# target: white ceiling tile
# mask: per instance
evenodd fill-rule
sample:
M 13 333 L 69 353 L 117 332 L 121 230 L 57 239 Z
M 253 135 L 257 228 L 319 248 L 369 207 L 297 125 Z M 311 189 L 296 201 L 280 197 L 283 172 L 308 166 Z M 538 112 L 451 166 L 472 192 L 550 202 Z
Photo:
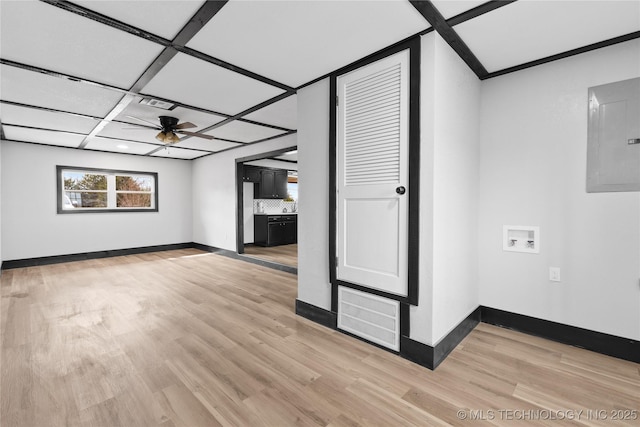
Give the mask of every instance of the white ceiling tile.
M 172 40 L 202 5 L 205 1 L 190 1 L 186 0 L 158 1 L 122 1 L 74 0 L 73 2 L 86 8 L 167 39 Z
M 297 171 L 298 169 L 297 163 L 284 162 L 271 159 L 262 159 L 254 161 L 244 163 L 248 165 L 263 167 L 283 169 Z
M 266 84 L 256 80 L 179 52 L 149 83 L 143 90 L 144 94 L 153 95 L 225 114 L 234 115 L 284 92 L 283 90 Z
M 42 2 L 26 1 L 2 1 L 2 8 L 0 36 L 2 40 L 2 58 L 11 60 L 127 89 L 131 86 L 163 49 L 160 45 Z
M 229 1 L 189 43 L 190 47 L 293 87 L 301 85 L 350 63 L 429 27 L 428 23 L 407 0 L 389 1 Z
M 152 154 L 151 156 L 158 157 L 163 157 L 185 159 L 193 159 L 210 153 L 203 151 L 191 150 L 176 148 L 178 147 L 167 146 L 166 148 L 157 152 Z
M 146 154 L 152 151 L 158 147 L 157 145 L 147 144 L 115 139 L 96 137 L 90 139 L 85 148 L 89 150 L 105 151 L 112 152 L 130 154 Z
M 283 133 L 284 131 L 267 127 L 255 125 L 250 123 L 242 122 L 236 120 L 207 132 L 204 133 L 220 138 L 243 142 L 253 142 L 262 139 L 278 135 Z
M 285 153 L 276 157 L 276 158 L 285 160 L 294 161 L 298 161 L 297 150 L 293 150 L 295 151 Z
M 135 117 L 159 125 L 159 116 L 171 116 L 179 119 L 179 123 L 186 122 L 191 122 L 197 126 L 186 130 L 196 132 L 224 120 L 226 116 L 211 114 L 191 109 L 181 107 L 177 107 L 172 110 L 165 110 L 139 103 L 142 98 L 137 96 L 115 119 L 116 120 L 136 124 L 144 124 L 144 122 L 130 118 Z
M 297 95 L 293 95 L 247 115 L 243 116 L 243 118 L 267 124 L 283 127 L 289 129 L 297 129 Z
M 438 11 L 443 15 L 445 19 L 448 19 L 467 11 L 487 2 L 487 0 L 474 1 L 456 0 L 432 0 L 432 2 Z
M 105 117 L 124 95 L 120 92 L 104 89 L 97 86 L 85 84 L 5 65 L 0 65 L 1 82 L 0 87 L 0 99 L 26 104 L 99 117 Z
M 69 147 L 78 147 L 85 137 L 84 135 L 47 130 L 23 128 L 12 126 L 7 126 L 3 125 L 3 129 L 6 139 L 10 140 L 35 143 L 60 146 Z
M 2 103 L 0 106 L 0 119 L 4 125 L 11 124 L 55 130 L 60 130 L 88 134 L 99 122 L 99 120 L 65 113 L 54 112 Z
M 115 138 L 126 140 L 160 144 L 160 142 L 154 137 L 158 134 L 159 130 L 149 129 L 139 126 L 134 126 L 127 123 L 111 122 L 106 125 L 96 136 Z
M 496 71 L 542 58 L 640 30 L 640 1 L 525 1 L 521 0 L 455 26 L 455 30 L 474 53 L 489 72 Z
M 191 137 L 174 145 L 179 148 L 181 147 L 213 152 L 236 147 L 241 146 L 242 144 L 227 142 L 228 141 L 213 140 L 209 140 L 195 137 Z

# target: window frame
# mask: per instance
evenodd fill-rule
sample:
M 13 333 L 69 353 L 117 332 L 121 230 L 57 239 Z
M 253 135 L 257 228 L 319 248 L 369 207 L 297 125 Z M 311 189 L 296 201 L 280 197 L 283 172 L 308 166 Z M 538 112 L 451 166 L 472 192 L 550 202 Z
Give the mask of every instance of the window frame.
M 56 178 L 57 214 L 103 213 L 138 212 L 159 212 L 158 193 L 158 173 L 156 172 L 123 170 L 72 166 L 68 166 L 56 165 Z M 72 171 L 76 172 L 101 174 L 107 176 L 107 198 L 111 192 L 116 198 L 115 204 L 117 201 L 117 194 L 120 193 L 116 190 L 115 183 L 117 175 L 126 176 L 134 176 L 139 175 L 148 176 L 153 178 L 152 193 L 152 207 L 148 208 L 92 208 L 64 209 L 63 204 L 63 194 L 65 193 L 63 179 L 63 172 Z M 108 188 L 113 184 L 113 189 Z M 110 176 L 114 178 L 109 179 Z

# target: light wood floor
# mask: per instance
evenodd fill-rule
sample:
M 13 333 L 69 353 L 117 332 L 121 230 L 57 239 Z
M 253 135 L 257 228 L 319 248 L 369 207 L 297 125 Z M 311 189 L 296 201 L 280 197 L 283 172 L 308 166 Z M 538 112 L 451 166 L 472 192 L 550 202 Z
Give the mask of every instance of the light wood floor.
M 289 245 L 283 245 L 270 247 L 252 246 L 245 246 L 245 255 L 251 256 L 256 258 L 298 268 L 298 244 L 291 244 Z
M 637 421 L 612 421 L 611 417 L 639 409 L 640 365 L 487 325 L 479 325 L 434 372 L 338 332 L 330 330 L 295 315 L 296 276 L 225 257 L 190 249 L 3 271 L 1 282 L 1 426 L 14 426 L 301 426 L 512 425 L 636 425 Z M 532 418 L 540 409 L 574 411 L 571 421 L 530 421 L 522 417 Z M 463 416 L 486 419 L 482 421 L 461 420 Z M 608 420 L 595 421 L 595 414 Z

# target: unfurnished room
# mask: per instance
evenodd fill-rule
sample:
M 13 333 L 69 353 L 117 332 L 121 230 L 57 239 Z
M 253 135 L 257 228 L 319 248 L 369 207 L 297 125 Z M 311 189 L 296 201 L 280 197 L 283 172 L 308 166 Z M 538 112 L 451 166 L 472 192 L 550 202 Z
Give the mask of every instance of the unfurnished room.
M 0 425 L 4 427 L 85 426 L 272 426 L 445 426 L 498 425 L 637 426 L 640 415 L 640 0 L 227 0 L 0 0 Z

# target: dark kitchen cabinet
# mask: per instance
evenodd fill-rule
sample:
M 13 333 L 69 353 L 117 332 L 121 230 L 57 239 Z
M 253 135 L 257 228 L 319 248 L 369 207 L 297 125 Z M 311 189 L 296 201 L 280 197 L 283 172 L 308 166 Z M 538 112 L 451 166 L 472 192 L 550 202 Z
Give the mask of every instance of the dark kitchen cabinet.
M 264 199 L 282 199 L 287 197 L 287 171 L 278 169 L 262 169 L 260 181 L 257 186 L 257 198 Z
M 264 246 L 273 246 L 297 243 L 297 215 L 256 215 L 254 218 L 254 244 Z
M 253 166 L 249 166 L 245 165 L 243 169 L 243 182 L 261 183 L 260 182 L 261 178 L 261 174 L 262 168 L 257 167 Z

